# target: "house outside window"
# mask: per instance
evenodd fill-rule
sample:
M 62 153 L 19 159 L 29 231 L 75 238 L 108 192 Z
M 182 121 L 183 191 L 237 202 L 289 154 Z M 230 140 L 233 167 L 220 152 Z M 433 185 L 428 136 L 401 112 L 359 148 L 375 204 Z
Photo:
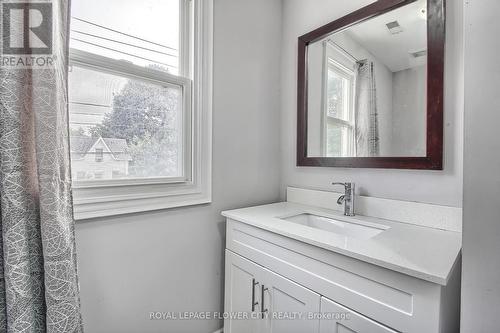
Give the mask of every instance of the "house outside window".
M 94 138 L 83 136 L 76 136 L 71 138 L 72 142 L 71 147 L 72 172 L 78 181 L 86 178 L 77 176 L 85 173 L 92 174 L 98 173 L 103 174 L 101 178 L 94 177 L 94 179 L 114 179 L 113 174 L 115 171 L 125 175 L 129 174 L 129 163 L 132 158 L 129 153 L 126 141 L 122 139 L 98 138 Z

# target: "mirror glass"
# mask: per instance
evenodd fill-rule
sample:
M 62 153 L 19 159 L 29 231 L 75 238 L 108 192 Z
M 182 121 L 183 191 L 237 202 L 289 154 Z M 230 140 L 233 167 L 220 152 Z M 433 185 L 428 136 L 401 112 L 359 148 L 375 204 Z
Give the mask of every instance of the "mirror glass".
M 427 1 L 420 0 L 394 10 L 367 20 L 310 44 L 307 49 L 307 80 L 308 84 L 307 143 L 308 157 L 426 157 L 427 35 Z

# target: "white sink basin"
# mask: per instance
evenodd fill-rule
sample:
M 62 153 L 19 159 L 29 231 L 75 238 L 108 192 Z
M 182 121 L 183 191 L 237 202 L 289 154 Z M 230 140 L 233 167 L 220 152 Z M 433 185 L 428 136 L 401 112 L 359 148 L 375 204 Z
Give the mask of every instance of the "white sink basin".
M 291 222 L 310 227 L 338 234 L 349 237 L 361 239 L 369 239 L 388 229 L 389 227 L 381 225 L 377 225 L 373 223 L 361 224 L 361 221 L 357 223 L 344 221 L 307 213 L 302 213 L 302 214 L 281 218 Z

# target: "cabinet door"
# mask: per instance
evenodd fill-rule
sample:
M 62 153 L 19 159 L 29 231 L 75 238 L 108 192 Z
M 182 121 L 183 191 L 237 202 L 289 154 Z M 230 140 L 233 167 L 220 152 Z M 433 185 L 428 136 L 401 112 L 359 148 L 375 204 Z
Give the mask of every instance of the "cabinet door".
M 226 316 L 224 322 L 224 333 L 262 333 L 262 320 L 260 316 L 260 284 L 263 278 L 264 274 L 263 268 L 231 252 L 226 250 L 225 271 L 225 308 Z
M 320 295 L 289 280 L 266 269 L 266 274 L 263 285 L 259 287 L 264 288 L 262 309 L 265 314 L 264 320 L 265 330 L 262 332 L 279 333 L 319 333 L 319 320 L 318 316 L 320 309 Z M 313 318 L 309 317 L 313 314 Z
M 397 333 L 397 331 L 393 330 L 338 304 L 323 297 L 321 299 L 321 312 L 322 316 L 320 322 L 320 333 Z

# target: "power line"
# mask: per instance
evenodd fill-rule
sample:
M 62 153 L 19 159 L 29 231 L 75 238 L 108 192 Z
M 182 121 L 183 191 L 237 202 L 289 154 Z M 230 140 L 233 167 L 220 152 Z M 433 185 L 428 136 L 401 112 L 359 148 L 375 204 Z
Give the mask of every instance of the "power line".
M 132 44 L 108 38 L 97 35 L 92 34 L 76 30 L 70 30 L 73 32 L 93 37 L 113 42 L 118 43 L 137 48 L 144 50 L 153 52 L 172 57 L 177 58 L 177 55 L 175 55 L 155 50 L 147 48 Z
M 94 126 L 99 125 L 94 122 L 70 122 L 70 125 L 77 125 L 90 126 Z
M 71 115 L 75 115 L 90 116 L 95 118 L 100 117 L 104 117 L 104 114 L 98 113 L 87 113 L 71 111 L 70 113 Z
M 147 112 L 151 109 L 146 108 L 148 107 L 139 108 L 131 106 L 121 106 L 113 105 L 108 108 L 113 110 L 111 112 L 112 112 L 116 110 L 125 111 L 136 111 Z M 176 113 L 181 111 L 180 108 L 178 110 L 178 105 L 174 105 L 172 106 L 167 107 L 164 109 L 160 110 L 161 113 L 167 115 L 171 115 L 172 111 Z M 107 112 L 103 114 L 99 113 L 93 113 L 75 112 L 70 109 L 70 115 L 73 114 L 83 115 L 96 116 L 103 116 L 108 115 L 111 113 Z
M 69 103 L 72 104 L 74 104 L 86 106 L 103 107 L 111 107 L 111 105 L 97 104 L 93 103 L 83 102 L 70 101 Z
M 136 39 L 153 44 L 159 46 L 167 48 L 176 51 L 178 50 L 176 49 L 163 44 L 158 43 L 148 40 L 129 34 L 110 28 L 90 21 L 79 18 L 72 16 L 73 19 L 92 25 L 123 35 Z
M 101 45 L 75 38 L 72 37 L 71 39 L 76 41 L 95 46 L 101 48 L 109 50 L 122 54 L 130 56 L 137 58 L 155 63 L 169 67 L 176 69 L 179 67 L 160 62 L 143 57 L 132 54 L 115 49 L 107 47 Z
M 143 111 L 148 111 L 149 109 L 147 107 L 140 109 L 139 108 L 130 106 L 131 107 L 112 105 L 105 105 L 89 103 L 79 102 L 69 102 L 69 104 L 73 104 L 80 105 L 96 107 L 104 107 L 109 109 L 118 110 L 123 110 L 134 111 L 138 110 Z M 103 116 L 107 114 L 108 114 L 108 112 L 102 113 L 80 112 L 70 111 L 70 114 L 88 115 L 93 116 Z M 178 110 L 173 110 L 174 107 L 174 109 L 179 106 L 175 104 L 172 108 L 168 108 L 161 111 L 166 113 L 170 111 L 176 111 Z

